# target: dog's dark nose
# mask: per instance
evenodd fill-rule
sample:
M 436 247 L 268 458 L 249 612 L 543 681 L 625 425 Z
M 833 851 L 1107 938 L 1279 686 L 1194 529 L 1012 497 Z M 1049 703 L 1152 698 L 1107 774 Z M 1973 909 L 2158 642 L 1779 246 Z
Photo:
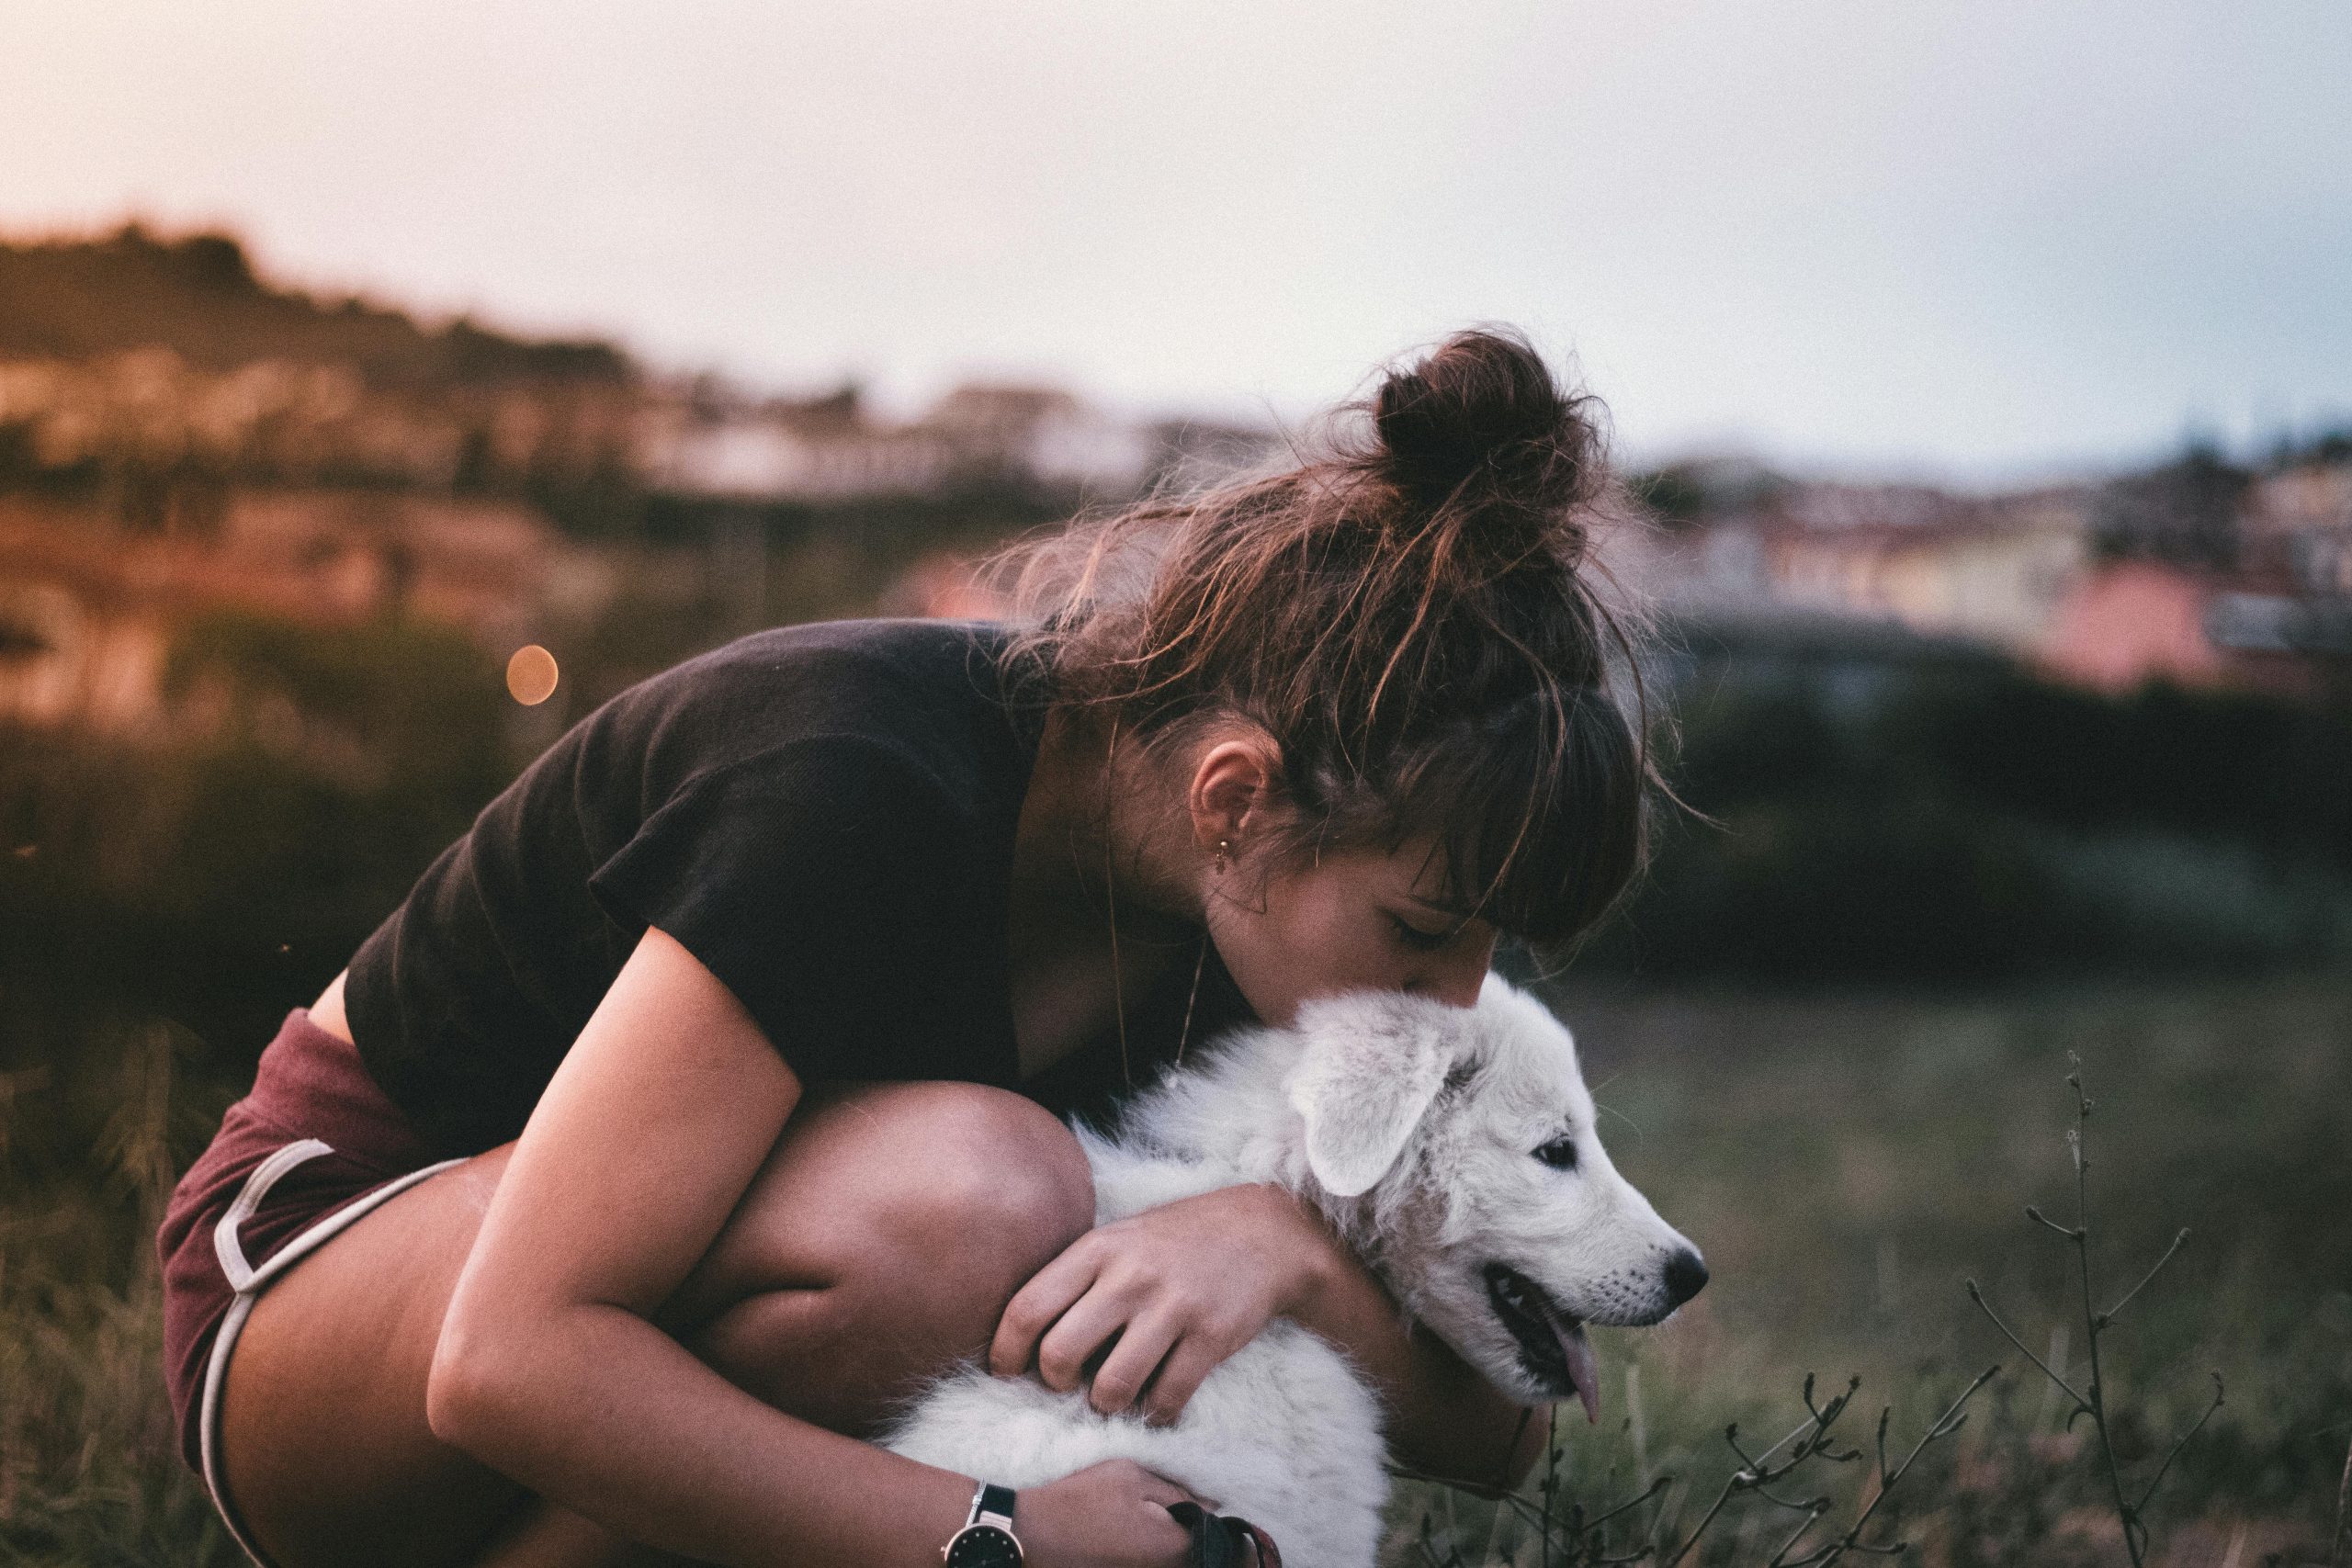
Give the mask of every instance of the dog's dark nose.
M 1709 1280 L 1709 1272 L 1699 1253 L 1686 1247 L 1677 1252 L 1668 1259 L 1664 1271 L 1664 1281 L 1670 1307 L 1678 1308 L 1697 1295 Z

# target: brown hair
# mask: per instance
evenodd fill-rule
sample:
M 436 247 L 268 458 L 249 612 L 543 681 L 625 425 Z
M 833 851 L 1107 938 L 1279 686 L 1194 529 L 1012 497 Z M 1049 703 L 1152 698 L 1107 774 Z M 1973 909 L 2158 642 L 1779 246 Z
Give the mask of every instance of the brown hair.
M 1370 402 L 1342 405 L 1304 459 L 1186 495 L 1159 494 L 1005 554 L 1023 622 L 1005 654 L 1059 704 L 1086 707 L 1148 747 L 1167 744 L 1202 721 L 1233 715 L 1261 728 L 1276 746 L 1287 819 L 1258 847 L 1271 863 L 1292 863 L 1323 847 L 1397 846 L 1418 830 L 1436 836 L 1446 902 L 1545 950 L 1565 948 L 1600 921 L 1644 863 L 1649 800 L 1655 784 L 1629 606 L 1608 603 L 1587 547 L 1595 523 L 1631 514 L 1608 467 L 1595 400 L 1557 387 L 1540 356 L 1516 331 L 1483 328 L 1453 335 L 1410 368 L 1388 373 Z

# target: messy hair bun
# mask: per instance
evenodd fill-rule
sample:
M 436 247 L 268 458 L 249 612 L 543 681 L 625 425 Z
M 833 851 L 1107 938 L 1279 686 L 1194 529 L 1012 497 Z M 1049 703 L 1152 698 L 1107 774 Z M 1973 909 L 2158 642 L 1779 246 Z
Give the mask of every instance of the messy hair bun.
M 1466 486 L 1484 486 L 1487 501 L 1515 502 L 1532 514 L 1557 513 L 1589 498 L 1597 468 L 1597 434 L 1583 415 L 1582 400 L 1563 394 L 1534 351 L 1515 335 L 1485 330 L 1460 333 L 1414 367 L 1391 373 L 1381 384 L 1372 412 L 1392 479 L 1401 491 L 1428 505 L 1439 505 Z
M 1263 728 L 1277 750 L 1287 821 L 1250 851 L 1267 869 L 1319 847 L 1398 843 L 1421 831 L 1437 840 L 1449 901 L 1541 946 L 1568 943 L 1594 925 L 1631 883 L 1643 861 L 1652 773 L 1628 608 L 1613 599 L 1588 548 L 1595 527 L 1622 511 L 1593 399 L 1561 388 L 1528 341 L 1507 328 L 1455 333 L 1414 364 L 1387 373 L 1369 402 L 1345 405 L 1301 459 L 1188 495 L 1158 495 L 999 558 L 1015 573 L 1023 623 L 1006 653 L 1056 705 L 1094 713 L 1145 747 L 1171 745 L 1202 720 L 1235 716 Z

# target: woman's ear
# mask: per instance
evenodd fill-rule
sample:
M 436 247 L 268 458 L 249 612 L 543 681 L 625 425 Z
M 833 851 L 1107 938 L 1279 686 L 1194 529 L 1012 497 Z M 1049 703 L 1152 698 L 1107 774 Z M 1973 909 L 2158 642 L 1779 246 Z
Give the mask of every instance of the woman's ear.
M 1317 1181 L 1335 1197 L 1354 1197 L 1371 1189 L 1389 1171 L 1442 1084 L 1454 1053 L 1456 1032 L 1444 1026 L 1446 1008 L 1426 999 L 1377 991 L 1307 1003 L 1300 1009 L 1298 1028 L 1306 1036 L 1306 1049 L 1285 1082 L 1287 1099 L 1304 1119 L 1307 1164 Z
M 1272 738 L 1256 727 L 1220 726 L 1196 758 L 1186 797 L 1195 844 L 1205 851 L 1224 842 L 1240 841 L 1263 823 L 1263 815 L 1273 810 L 1280 787 L 1280 754 Z

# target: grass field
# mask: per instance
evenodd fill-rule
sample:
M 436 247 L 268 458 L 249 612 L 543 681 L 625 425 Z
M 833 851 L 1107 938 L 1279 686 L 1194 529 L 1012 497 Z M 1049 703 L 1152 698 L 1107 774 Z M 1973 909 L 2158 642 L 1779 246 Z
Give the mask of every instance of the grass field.
M 1894 1463 L 1973 1377 L 2000 1362 L 1958 1432 L 1929 1447 L 1874 1515 L 1862 1540 L 1912 1542 L 1914 1561 L 1939 1564 L 2126 1562 L 2098 1441 L 2085 1422 L 1967 1299 L 1973 1277 L 2022 1339 L 2080 1389 L 2089 1375 L 2068 1242 L 2024 1218 L 2026 1203 L 2074 1222 L 2067 1052 L 2082 1057 L 2091 1095 L 2092 1248 L 2101 1304 L 2123 1293 L 2184 1225 L 2189 1240 L 2100 1341 L 2110 1441 L 2136 1495 L 2223 1379 L 2228 1400 L 2179 1454 L 2151 1504 L 2152 1562 L 2192 1568 L 2325 1562 L 2352 1418 L 2352 984 L 2304 980 L 2166 993 L 2143 987 L 1960 1000 L 1565 992 L 1618 1163 L 1707 1254 L 1714 1282 L 1663 1330 L 1597 1334 L 1608 1398 L 1597 1428 L 1562 1416 L 1547 1556 L 1540 1487 L 1508 1507 L 1408 1482 L 1396 1497 L 1390 1563 L 1577 1564 L 1683 1545 L 1738 1465 L 1723 1430 L 1736 1421 L 1751 1454 L 1803 1424 L 1805 1374 L 1824 1399 L 1862 1381 L 1835 1434 L 1866 1454 L 1842 1465 L 1817 1459 L 1771 1490 L 1792 1502 L 1827 1495 L 1837 1505 L 1784 1562 L 1837 1538 L 1872 1490 L 1881 1406 Z M 20 1032 L 0 1063 L 0 1561 L 46 1565 L 232 1564 L 241 1561 L 174 1455 L 160 1382 L 157 1304 L 148 1243 L 162 1198 L 237 1089 L 186 1032 L 129 1016 Z M 1803 1516 L 1747 1492 L 1729 1501 L 1682 1562 L 1767 1564 Z M 1559 1528 L 1573 1506 L 1595 1513 L 1656 1484 L 1657 1493 L 1597 1532 Z

